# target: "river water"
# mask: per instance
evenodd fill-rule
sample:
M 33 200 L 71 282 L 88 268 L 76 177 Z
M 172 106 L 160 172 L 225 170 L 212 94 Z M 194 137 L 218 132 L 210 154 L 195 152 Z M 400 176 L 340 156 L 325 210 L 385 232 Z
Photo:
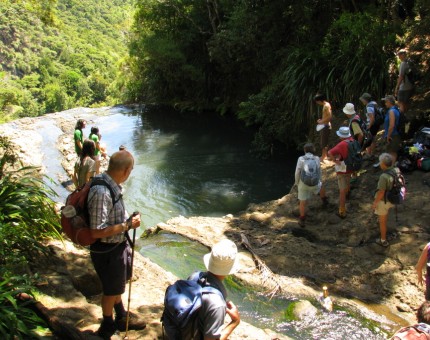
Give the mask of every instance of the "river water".
M 124 185 L 126 206 L 129 211 L 140 210 L 144 227 L 150 227 L 175 216 L 221 216 L 243 210 L 250 204 L 279 198 L 288 193 L 292 184 L 297 154 L 280 160 L 265 161 L 256 158 L 250 153 L 252 133 L 229 118 L 221 118 L 206 114 L 185 117 L 176 112 L 161 108 L 132 110 L 125 107 L 109 108 L 106 115 L 97 117 L 88 123 L 83 135 L 88 136 L 91 126 L 97 125 L 102 135 L 101 142 L 105 144 L 109 155 L 123 145 L 135 156 L 134 169 L 129 179 Z M 337 310 L 332 313 L 326 313 L 321 308 L 318 317 L 298 322 L 285 318 L 285 311 L 292 301 L 280 297 L 270 301 L 264 295 L 230 281 L 226 283 L 230 298 L 239 306 L 243 319 L 261 328 L 269 328 L 297 339 L 346 339 L 353 335 L 353 339 L 383 339 L 384 335 L 366 320 L 347 311 Z M 204 246 L 175 235 L 161 234 L 139 242 L 140 253 L 182 279 L 186 277 L 194 270 L 203 270 L 201 256 L 208 251 Z M 46 154 L 47 174 L 53 177 L 59 172 L 56 154 Z M 45 134 L 44 142 L 51 143 L 59 131 L 52 129 L 53 134 Z M 64 199 L 64 190 L 60 188 L 60 197 Z
M 133 172 L 124 187 L 126 191 L 124 195 L 129 211 L 140 210 L 145 227 L 150 227 L 177 215 L 190 216 L 196 215 L 207 216 L 221 216 L 231 213 L 233 214 L 245 209 L 249 203 L 257 203 L 278 198 L 288 193 L 293 180 L 296 159 L 264 161 L 253 156 L 250 152 L 252 137 L 252 133 L 229 118 L 221 118 L 204 113 L 185 118 L 180 113 L 165 109 L 148 109 L 136 111 L 130 111 L 124 108 L 111 109 L 111 115 L 98 118 L 94 123 L 98 125 L 102 138 L 101 142 L 106 143 L 108 153 L 113 153 L 122 143 L 135 157 L 135 164 Z M 83 133 L 89 133 L 91 121 Z

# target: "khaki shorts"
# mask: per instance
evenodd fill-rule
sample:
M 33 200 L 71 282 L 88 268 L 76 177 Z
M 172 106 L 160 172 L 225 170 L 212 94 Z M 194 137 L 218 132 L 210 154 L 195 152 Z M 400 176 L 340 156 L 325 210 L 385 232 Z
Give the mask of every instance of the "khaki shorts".
M 411 90 L 399 90 L 398 95 L 398 101 L 404 103 L 408 103 L 413 93 L 413 89 L 409 89 Z
M 310 199 L 314 196 L 318 194 L 321 188 L 321 182 L 319 182 L 319 184 L 315 186 L 309 186 L 305 184 L 300 180 L 298 186 L 298 199 L 301 201 L 305 201 Z
M 401 139 L 399 135 L 394 135 L 396 136 L 392 136 L 392 138 L 390 142 L 386 144 L 386 152 L 391 153 L 396 153 L 399 151 L 400 147 Z
M 343 190 L 348 189 L 350 185 L 350 181 L 351 175 L 350 173 L 346 174 L 340 173 L 338 175 L 337 173 L 338 184 L 339 190 Z
M 375 214 L 379 216 L 384 216 L 388 214 L 390 207 L 391 209 L 394 205 L 390 202 L 389 201 L 385 202 L 384 200 L 380 200 L 375 210 Z

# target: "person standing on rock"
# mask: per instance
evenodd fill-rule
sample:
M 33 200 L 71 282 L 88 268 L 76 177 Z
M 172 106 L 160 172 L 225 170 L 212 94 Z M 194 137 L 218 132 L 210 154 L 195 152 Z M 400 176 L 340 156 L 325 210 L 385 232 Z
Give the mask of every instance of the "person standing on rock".
M 394 181 L 395 172 L 393 159 L 391 155 L 387 153 L 382 153 L 379 157 L 380 168 L 384 171 L 380 176 L 372 208 L 379 219 L 380 233 L 380 238 L 376 239 L 376 243 L 384 247 L 388 247 L 389 243 L 386 238 L 387 230 L 387 225 L 388 215 L 389 211 L 394 205 L 386 199 L 386 193 L 392 189 Z
M 122 294 L 124 293 L 127 279 L 128 270 L 127 266 L 129 258 L 130 249 L 126 239 L 127 230 L 139 228 L 140 224 L 140 214 L 135 214 L 129 219 L 122 198 L 122 185 L 129 177 L 134 165 L 134 157 L 127 151 L 119 151 L 112 155 L 106 172 L 95 177 L 104 181 L 110 188 L 104 185 L 96 185 L 91 188 L 87 198 L 91 232 L 93 237 L 100 239 L 91 246 L 91 258 L 95 269 L 101 281 L 103 289 L 101 304 L 103 315 L 103 320 L 97 333 L 104 339 L 109 339 L 117 330 L 126 331 L 127 314 L 122 301 Z M 134 313 L 129 313 L 128 329 L 144 329 L 147 325 Z M 116 315 L 114 322 L 113 318 L 113 309 Z M 111 197 L 110 189 L 115 196 Z
M 74 133 L 74 137 L 75 151 L 78 156 L 80 156 L 83 146 L 84 138 L 82 128 L 83 130 L 86 126 L 86 121 L 82 119 L 79 119 L 76 124 Z
M 298 188 L 299 210 L 300 214 L 298 223 L 301 227 L 305 227 L 306 205 L 308 200 L 319 193 L 324 205 L 327 205 L 327 199 L 324 188 L 322 186 L 320 160 L 318 156 L 315 156 L 315 146 L 311 143 L 304 144 L 304 151 L 305 155 L 298 158 L 295 174 L 295 184 Z
M 340 218 L 344 219 L 346 216 L 346 199 L 349 194 L 350 190 L 350 183 L 351 175 L 352 171 L 348 171 L 346 167 L 345 160 L 348 156 L 348 141 L 352 140 L 350 131 L 349 127 L 340 127 L 336 133 L 341 140 L 337 145 L 328 152 L 328 158 L 335 162 L 335 168 L 337 176 L 338 181 L 339 193 L 339 209 L 337 214 Z
M 410 66 L 408 64 L 407 57 L 407 53 L 405 49 L 402 49 L 397 52 L 397 55 L 401 62 L 399 69 L 399 74 L 395 90 L 395 94 L 399 103 L 400 112 L 404 113 L 408 110 L 409 104 L 410 99 L 413 93 L 414 87 L 413 83 L 409 80 L 407 74 L 409 70 Z
M 400 150 L 401 138 L 399 129 L 400 112 L 396 105 L 396 101 L 394 96 L 389 95 L 381 99 L 385 101 L 385 104 L 387 111 L 384 121 L 384 134 L 383 136 L 386 143 L 386 151 L 392 156 L 394 165 L 396 161 L 399 148 Z
M 419 285 L 423 285 L 423 281 L 422 272 L 425 266 L 426 266 L 426 276 L 424 281 L 425 283 L 426 288 L 425 293 L 425 298 L 426 300 L 430 300 L 430 270 L 428 262 L 429 260 L 428 254 L 430 247 L 430 243 L 427 243 L 427 244 L 424 248 L 418 261 L 416 266 L 416 270 L 418 278 L 418 283 Z
M 76 162 L 74 168 L 73 181 L 76 188 L 83 186 L 86 183 L 93 177 L 96 175 L 96 165 L 93 157 L 95 149 L 95 145 L 92 140 L 86 139 L 83 144 L 82 152 L 81 152 L 80 156 Z
M 374 157 L 374 150 L 376 143 L 376 137 L 379 130 L 382 122 L 378 119 L 379 115 L 378 114 L 378 104 L 374 101 L 369 93 L 363 93 L 359 99 L 365 107 L 366 111 L 367 123 L 366 121 L 368 131 L 369 131 L 372 137 L 372 141 L 367 149 L 368 157 L 373 160 Z
M 100 143 L 101 135 L 100 135 L 98 127 L 94 126 L 91 128 L 91 132 L 88 138 L 95 142 L 95 146 L 94 159 L 96 163 L 96 174 L 98 175 L 100 172 L 100 167 L 101 157 L 102 153 Z
M 319 94 L 314 97 L 315 103 L 323 107 L 322 112 L 322 118 L 317 120 L 317 124 L 325 126 L 320 130 L 321 139 L 320 140 L 320 146 L 322 150 L 322 155 L 320 159 L 321 162 L 324 162 L 327 156 L 328 145 L 331 128 L 332 112 L 331 106 L 324 94 Z

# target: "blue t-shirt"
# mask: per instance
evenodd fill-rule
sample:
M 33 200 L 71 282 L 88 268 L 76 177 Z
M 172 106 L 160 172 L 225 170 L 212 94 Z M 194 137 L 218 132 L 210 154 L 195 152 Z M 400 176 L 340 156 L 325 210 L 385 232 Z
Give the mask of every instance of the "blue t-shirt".
M 389 124 L 389 118 L 390 116 L 389 111 L 393 110 L 395 117 L 395 121 L 394 128 L 392 132 L 391 136 L 395 136 L 400 134 L 399 133 L 397 129 L 400 115 L 399 109 L 395 106 L 392 106 L 388 111 L 386 115 L 385 114 L 384 125 L 384 138 L 386 138 L 388 134 Z

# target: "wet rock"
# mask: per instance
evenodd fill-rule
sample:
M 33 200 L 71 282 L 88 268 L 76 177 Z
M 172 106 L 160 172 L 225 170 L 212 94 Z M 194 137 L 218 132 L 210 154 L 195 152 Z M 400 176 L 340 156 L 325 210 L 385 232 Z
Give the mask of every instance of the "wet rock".
M 312 305 L 309 301 L 305 300 L 301 300 L 294 304 L 293 312 L 292 310 L 292 312 L 295 318 L 299 320 L 303 320 L 308 318 L 312 318 L 316 316 L 318 312 L 318 309 Z

